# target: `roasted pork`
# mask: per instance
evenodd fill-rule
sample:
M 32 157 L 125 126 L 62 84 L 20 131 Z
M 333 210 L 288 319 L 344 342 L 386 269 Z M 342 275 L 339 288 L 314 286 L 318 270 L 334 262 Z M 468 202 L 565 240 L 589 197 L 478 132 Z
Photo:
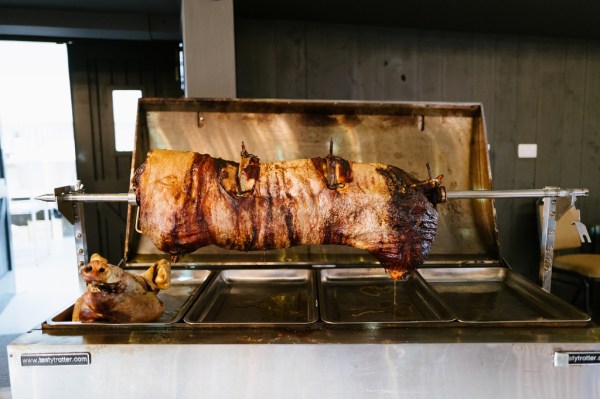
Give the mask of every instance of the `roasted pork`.
M 165 150 L 153 150 L 135 173 L 132 182 L 140 209 L 139 224 L 142 231 L 158 249 L 172 255 L 174 260 L 201 247 L 213 244 L 223 248 L 242 251 L 263 250 L 309 244 L 333 244 L 346 245 L 367 250 L 397 279 L 421 264 L 429 252 L 436 233 L 438 215 L 434 206 L 439 201 L 441 176 L 420 181 L 397 167 L 380 164 L 351 162 L 331 154 L 327 157 L 263 163 L 243 148 L 240 164 L 200 153 Z
M 75 303 L 72 319 L 74 321 L 89 322 L 101 321 L 119 323 L 127 323 L 150 322 L 159 319 L 164 311 L 164 305 L 157 296 L 159 289 L 167 289 L 170 285 L 170 262 L 163 260 L 157 262 L 141 275 L 130 273 L 116 266 L 109 264 L 107 260 L 95 253 L 88 264 L 80 269 L 80 275 L 86 283 L 86 291 Z

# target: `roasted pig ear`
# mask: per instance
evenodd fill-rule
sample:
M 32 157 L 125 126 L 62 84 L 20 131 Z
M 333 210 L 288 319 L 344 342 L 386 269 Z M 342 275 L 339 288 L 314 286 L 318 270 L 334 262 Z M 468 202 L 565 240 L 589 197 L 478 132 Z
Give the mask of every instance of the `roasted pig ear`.
M 347 160 L 333 155 L 333 138 L 331 138 L 330 143 L 329 153 L 325 159 L 324 166 L 324 177 L 329 189 L 334 189 L 344 188 L 348 182 L 349 183 L 353 181 L 352 172 L 350 164 Z
M 260 159 L 254 155 L 247 152 L 244 142 L 242 142 L 241 160 L 238 169 L 237 177 L 239 186 L 237 195 L 242 197 L 247 195 L 253 191 L 255 183 L 259 179 L 260 171 Z
M 164 290 L 169 288 L 171 283 L 171 265 L 169 261 L 162 259 L 152 265 L 148 270 L 141 275 L 152 288 L 156 290 Z
M 155 262 L 156 272 L 154 282 L 159 289 L 166 289 L 170 287 L 171 283 L 171 263 L 163 259 L 156 263 Z
M 89 262 L 98 261 L 102 263 L 108 263 L 108 260 L 97 253 L 94 253 L 91 257 Z

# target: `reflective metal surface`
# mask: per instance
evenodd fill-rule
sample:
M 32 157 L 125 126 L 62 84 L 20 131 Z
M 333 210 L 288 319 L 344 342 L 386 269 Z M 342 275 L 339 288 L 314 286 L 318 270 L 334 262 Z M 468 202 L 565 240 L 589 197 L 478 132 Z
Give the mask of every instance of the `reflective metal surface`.
M 165 290 L 160 291 L 157 295 L 164 305 L 165 310 L 161 318 L 154 322 L 146 323 L 113 323 L 103 322 L 85 323 L 72 321 L 73 305 L 63 310 L 48 320 L 43 326 L 46 329 L 68 328 L 91 329 L 110 329 L 121 328 L 125 329 L 136 328 L 159 328 L 174 324 L 181 320 L 197 296 L 211 276 L 211 272 L 207 270 L 171 270 L 171 287 Z M 146 270 L 140 270 L 139 273 L 143 273 Z
M 43 398 L 54 399 L 123 397 L 166 398 L 342 398 L 346 399 L 379 398 L 484 398 L 537 399 L 598 398 L 600 393 L 599 365 L 554 367 L 554 355 L 557 351 L 588 352 L 600 350 L 599 328 L 532 328 L 492 329 L 469 328 L 395 328 L 306 330 L 270 329 L 219 329 L 152 331 L 148 330 L 118 330 L 102 332 L 33 331 L 20 337 L 7 347 L 13 399 Z M 92 361 L 87 366 L 23 366 L 22 359 L 27 356 L 46 353 L 59 354 L 87 353 Z
M 232 160 L 238 160 L 243 140 L 248 151 L 258 156 L 262 162 L 327 156 L 332 137 L 335 155 L 358 162 L 371 162 L 395 165 L 420 178 L 427 178 L 426 162 L 430 163 L 433 174 L 444 174 L 444 184 L 448 190 L 480 190 L 491 189 L 490 169 L 485 128 L 480 104 L 451 104 L 380 102 L 326 102 L 320 101 L 161 99 L 140 99 L 132 171 L 143 163 L 149 150 L 159 148 L 194 151 Z M 438 231 L 430 258 L 440 255 L 458 254 L 497 258 L 498 252 L 496 227 L 492 199 L 460 199 L 438 206 L 440 217 Z M 148 258 L 161 255 L 148 240 L 134 231 L 135 211 L 130 208 L 128 218 L 127 247 L 125 257 L 129 264 L 135 264 L 138 257 Z M 306 256 L 322 252 L 317 248 L 295 248 L 266 254 L 251 252 L 244 254 L 247 264 L 270 262 L 312 262 Z M 181 259 L 182 264 L 202 264 L 204 257 L 216 254 L 222 259 L 239 254 L 215 248 L 203 248 Z M 328 254 L 343 253 L 360 265 L 366 260 L 372 265 L 378 264 L 367 252 L 340 247 L 334 250 L 328 249 Z
M 314 278 L 314 271 L 297 269 L 293 270 L 280 269 L 272 270 L 245 270 L 227 270 L 220 272 L 199 297 L 183 320 L 187 323 L 204 327 L 244 326 L 249 327 L 256 327 L 299 326 L 317 321 L 318 317 L 316 285 Z
M 427 284 L 418 273 L 414 272 L 404 281 L 393 281 L 383 269 L 379 268 L 342 269 L 320 270 L 318 280 L 321 318 L 324 322 L 336 325 L 362 325 L 366 327 L 381 326 L 405 326 L 443 324 L 454 321 L 454 318 L 443 304 L 440 298 Z
M 487 267 L 485 268 L 423 268 L 418 271 L 435 291 L 438 292 L 443 302 L 456 317 L 461 324 L 483 326 L 495 325 L 507 327 L 516 326 L 587 326 L 591 320 L 589 316 L 555 296 L 544 291 L 533 283 L 503 267 Z

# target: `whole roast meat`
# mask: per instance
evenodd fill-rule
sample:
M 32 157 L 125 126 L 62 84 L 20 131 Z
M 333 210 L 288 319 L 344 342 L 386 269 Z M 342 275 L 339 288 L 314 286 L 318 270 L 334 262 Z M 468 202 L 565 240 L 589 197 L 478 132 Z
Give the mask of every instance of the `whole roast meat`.
M 95 253 L 88 264 L 80 269 L 80 275 L 87 284 L 85 293 L 75 302 L 72 321 L 90 322 L 101 321 L 105 322 L 122 323 L 150 322 L 159 319 L 165 310 L 163 304 L 157 295 L 160 289 L 167 289 L 170 285 L 170 262 L 163 260 L 157 262 L 141 275 L 130 273 L 116 266 L 109 264 L 107 260 Z
M 435 206 L 443 193 L 440 176 L 420 181 L 397 167 L 380 164 L 351 162 L 330 153 L 328 157 L 263 163 L 255 156 L 248 153 L 242 144 L 241 162 L 237 163 L 199 153 L 167 150 L 153 150 L 135 173 L 132 182 L 140 209 L 139 222 L 141 230 L 160 250 L 172 255 L 174 259 L 201 247 L 213 244 L 223 248 L 244 251 L 274 249 L 306 244 L 333 244 L 346 245 L 367 250 L 386 268 L 393 278 L 398 279 L 421 264 L 429 252 L 436 234 L 438 215 Z

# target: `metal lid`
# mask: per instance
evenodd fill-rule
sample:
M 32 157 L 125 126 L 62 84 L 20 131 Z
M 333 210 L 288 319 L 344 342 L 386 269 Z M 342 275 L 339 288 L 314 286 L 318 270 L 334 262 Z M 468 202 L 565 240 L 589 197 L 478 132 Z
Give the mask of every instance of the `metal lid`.
M 241 142 L 264 162 L 323 156 L 328 154 L 330 137 L 334 142 L 334 154 L 348 160 L 395 165 L 421 179 L 427 178 L 427 161 L 435 175 L 443 174 L 446 190 L 468 190 L 491 189 L 490 165 L 482 104 L 324 101 L 189 99 L 171 99 L 143 98 L 139 103 L 132 173 L 144 161 L 149 150 L 161 148 L 193 151 L 230 160 L 239 160 Z M 498 245 L 495 214 L 492 199 L 454 199 L 438 205 L 440 218 L 437 236 L 428 262 L 448 260 L 498 260 Z M 305 246 L 290 249 L 242 253 L 211 247 L 203 248 L 183 258 L 180 263 L 187 266 L 253 264 L 269 265 L 280 264 L 377 264 L 376 260 L 364 251 L 342 246 Z M 127 265 L 143 265 L 162 255 L 150 241 L 135 231 L 136 207 L 129 207 L 125 258 Z

